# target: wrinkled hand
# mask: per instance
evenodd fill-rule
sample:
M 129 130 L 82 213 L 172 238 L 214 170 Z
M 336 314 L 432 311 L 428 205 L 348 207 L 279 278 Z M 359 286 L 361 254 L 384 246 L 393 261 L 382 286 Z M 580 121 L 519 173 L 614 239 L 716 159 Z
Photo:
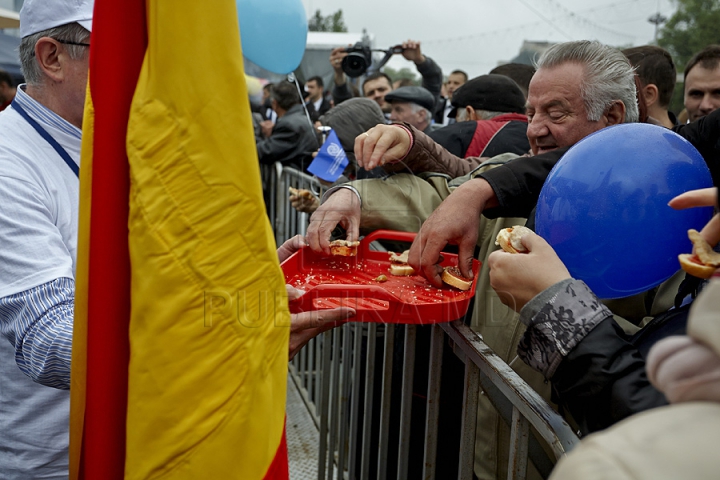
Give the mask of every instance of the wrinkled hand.
M 351 308 L 342 307 L 333 309 L 304 312 L 297 314 L 291 314 L 291 325 L 289 347 L 289 360 L 292 360 L 295 355 L 313 338 L 319 334 L 349 321 L 357 313 Z M 303 293 L 294 289 L 290 286 L 286 285 L 289 299 L 292 300 L 299 297 Z
M 675 197 L 669 202 L 669 206 L 677 210 L 698 207 L 713 206 L 717 208 L 717 188 L 712 188 L 700 189 L 687 192 Z M 703 228 L 700 233 L 705 239 L 709 245 L 714 246 L 720 243 L 720 214 L 716 214 L 711 219 Z
M 425 56 L 422 54 L 419 41 L 408 40 L 402 44 L 404 50 L 403 50 L 402 54 L 404 58 L 417 64 L 421 63 L 425 61 Z
M 447 244 L 454 244 L 459 246 L 458 265 L 463 276 L 472 278 L 472 261 L 474 257 L 474 249 L 476 245 L 481 212 L 495 199 L 493 190 L 484 179 L 473 179 L 460 186 L 446 198 L 424 223 L 410 249 L 408 263 L 417 271 L 427 278 L 430 283 L 438 287 L 442 285 L 441 276 L 442 268 L 439 264 L 440 253 Z
M 274 126 L 271 120 L 265 120 L 260 123 L 261 131 L 262 136 L 266 138 L 270 136 L 272 132 Z
M 296 195 L 290 194 L 289 199 L 291 206 L 300 212 L 307 213 L 311 213 L 315 212 L 320 205 L 320 200 L 313 195 L 312 197 L 308 197 L 300 195 Z
M 339 47 L 332 50 L 329 59 L 330 64 L 334 70 L 336 75 L 344 75 L 342 68 L 342 61 L 348 54 L 346 51 L 346 47 Z
M 410 135 L 406 129 L 396 125 L 377 125 L 366 132 L 357 136 L 355 140 L 354 151 L 358 165 L 369 171 L 378 166 L 397 161 L 405 157 L 410 149 L 411 143 Z
M 510 254 L 501 250 L 493 252 L 488 258 L 488 264 L 490 268 L 490 284 L 504 304 L 518 312 L 533 298 L 544 290 L 561 281 L 571 277 L 567 269 L 550 245 L 541 237 L 533 233 L 529 233 L 521 238 L 522 244 L 528 249 L 527 253 Z
M 359 237 L 359 227 L 361 215 L 361 208 L 359 200 L 353 191 L 345 188 L 341 188 L 331 194 L 324 204 L 320 205 L 311 218 L 307 233 L 307 242 L 316 253 L 321 251 L 328 255 L 330 254 L 329 246 L 331 233 L 339 223 L 347 232 L 347 241 L 356 241 Z
M 284 261 L 294 253 L 298 250 L 306 246 L 307 244 L 304 237 L 301 235 L 297 235 L 286 241 L 277 249 L 277 253 L 280 263 Z

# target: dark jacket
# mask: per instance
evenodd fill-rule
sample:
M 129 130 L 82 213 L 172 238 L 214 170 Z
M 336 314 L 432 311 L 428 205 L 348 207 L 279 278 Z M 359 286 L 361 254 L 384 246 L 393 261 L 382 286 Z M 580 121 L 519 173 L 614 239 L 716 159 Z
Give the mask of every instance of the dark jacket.
M 650 384 L 645 373 L 645 364 L 643 353 L 647 348 L 632 339 L 627 338 L 608 312 L 597 316 L 594 322 L 588 322 L 573 310 L 571 317 L 580 318 L 579 322 L 550 322 L 553 307 L 546 303 L 522 312 L 528 328 L 518 350 L 519 355 L 532 366 L 533 358 L 556 358 L 556 362 L 540 362 L 536 367 L 552 380 L 553 389 L 560 402 L 568 408 L 584 433 L 602 429 L 635 413 L 666 404 L 666 398 Z M 522 214 L 531 215 L 543 184 L 552 167 L 567 149 L 529 158 L 521 158 L 480 175 L 490 183 L 501 205 L 484 213 L 491 218 Z M 693 144 L 703 156 L 717 185 L 720 178 L 720 109 L 691 124 L 679 126 L 672 129 Z M 672 316 L 665 331 L 655 335 L 654 341 L 667 335 L 680 333 L 677 327 L 683 327 L 688 311 L 679 309 L 655 318 L 654 322 Z M 594 296 L 591 292 L 578 295 L 576 283 L 555 294 L 566 295 L 567 302 L 589 306 Z M 584 330 L 567 333 L 582 323 Z M 565 305 L 556 298 L 551 302 L 557 305 Z M 571 296 L 566 294 L 569 287 L 574 288 Z M 546 335 L 553 328 L 552 339 Z M 546 368 L 549 363 L 555 364 L 552 368 Z M 575 336 L 568 344 L 567 339 Z
M 320 148 L 318 139 L 306 116 L 302 105 L 298 104 L 290 108 L 285 115 L 278 119 L 270 136 L 257 142 L 258 160 L 263 164 L 269 164 L 278 161 L 284 164 L 304 171 L 312 160 L 312 153 Z
M 319 109 L 316 110 L 313 102 L 309 101 L 306 104 L 310 117 L 313 123 L 319 120 L 320 117 L 326 113 L 331 109 L 331 105 L 329 101 L 324 97 Z
M 467 121 L 455 123 L 438 129 L 429 133 L 430 137 L 450 152 L 459 157 L 492 157 L 505 153 L 515 153 L 522 156 L 530 151 L 530 147 L 527 137 L 527 117 L 521 114 L 507 113 L 488 120 Z
M 518 356 L 532 368 L 539 371 L 551 381 L 554 401 L 570 412 L 583 434 L 603 429 L 635 413 L 667 404 L 665 396 L 651 385 L 645 371 L 645 355 L 649 348 L 647 344 L 658 339 L 651 336 L 633 342 L 614 320 L 612 314 L 581 280 L 568 279 L 547 289 L 532 299 L 520 312 L 520 321 L 528 326 L 517 348 Z M 669 329 L 660 333 L 677 334 L 678 329 Z M 673 328 L 676 322 L 668 325 Z M 685 321 L 685 317 L 676 319 Z
M 452 101 L 442 96 L 437 99 L 435 111 L 433 113 L 433 119 L 436 124 L 440 125 L 444 125 L 446 117 L 445 112 L 446 108 Z

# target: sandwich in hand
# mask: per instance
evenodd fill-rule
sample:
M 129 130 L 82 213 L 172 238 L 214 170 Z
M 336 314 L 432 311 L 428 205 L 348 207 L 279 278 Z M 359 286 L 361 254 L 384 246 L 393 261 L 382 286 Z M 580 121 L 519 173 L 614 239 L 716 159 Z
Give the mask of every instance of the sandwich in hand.
M 467 278 L 462 275 L 458 267 L 445 267 L 441 276 L 442 281 L 447 284 L 460 290 L 465 291 L 469 290 L 472 285 L 472 279 Z
M 530 229 L 524 226 L 515 226 L 503 229 L 498 233 L 495 244 L 500 246 L 505 251 L 511 253 L 527 253 L 528 250 L 525 248 L 521 241 L 522 236 L 532 232 Z
M 391 275 L 400 276 L 406 276 L 413 275 L 415 272 L 413 268 L 407 264 L 409 251 L 408 249 L 400 254 L 397 254 L 393 252 L 389 252 L 390 265 L 389 272 Z
M 344 240 L 336 240 L 329 243 L 331 255 L 340 256 L 357 256 L 357 250 L 360 243 L 359 241 L 354 241 L 352 242 Z
M 688 235 L 693 244 L 693 254 L 682 254 L 678 256 L 679 261 L 682 269 L 691 275 L 699 278 L 706 279 L 710 278 L 718 267 L 720 267 L 720 253 L 715 252 L 698 231 L 690 228 Z
M 306 189 L 297 189 L 292 187 L 288 187 L 289 192 L 291 196 L 294 196 L 307 199 L 310 200 L 314 199 L 315 197 L 312 192 Z

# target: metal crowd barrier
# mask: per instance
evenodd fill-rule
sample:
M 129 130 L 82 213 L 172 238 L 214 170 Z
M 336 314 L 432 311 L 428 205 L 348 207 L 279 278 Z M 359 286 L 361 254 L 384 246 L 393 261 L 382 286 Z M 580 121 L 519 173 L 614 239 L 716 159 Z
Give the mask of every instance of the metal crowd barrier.
M 579 440 L 570 427 L 550 406 L 483 342 L 481 337 L 460 320 L 428 326 L 350 323 L 327 332 L 310 341 L 290 363 L 290 376 L 304 401 L 319 433 L 317 478 L 321 480 L 338 478 L 383 480 L 387 478 L 407 479 L 411 471 L 422 469 L 423 479 L 450 478 L 447 471 L 438 471 L 438 431 L 442 410 L 440 405 L 444 348 L 449 344 L 453 355 L 464 364 L 462 399 L 456 464 L 457 479 L 473 479 L 476 420 L 479 393 L 487 396 L 511 430 L 508 479 L 526 479 L 529 459 L 543 477 L 548 477 L 555 462 L 576 445 Z M 270 187 L 268 213 L 273 224 L 278 244 L 298 233 L 305 234 L 308 215 L 296 212 L 288 203 L 288 186 L 310 189 L 319 195 L 325 190 L 317 180 L 294 169 L 282 168 L 277 164 L 271 169 L 263 166 L 264 185 Z M 422 425 L 418 428 L 418 412 L 412 413 L 420 396 L 413 388 L 415 369 L 428 368 Z M 416 349 L 418 328 L 430 328 L 429 355 Z M 424 438 L 422 451 L 410 450 L 419 429 Z M 542 441 L 529 432 L 532 425 Z
M 464 363 L 464 373 L 461 420 L 456 461 L 458 479 L 473 479 L 476 420 L 479 389 L 490 399 L 510 428 L 511 438 L 508 479 L 526 479 L 529 458 L 543 477 L 548 477 L 554 463 L 579 441 L 568 424 L 467 326 L 459 320 L 432 326 L 428 363 L 429 372 L 424 415 L 424 446 L 411 452 L 411 425 L 417 425 L 417 414 L 413 410 L 413 371 L 421 366 L 416 360 L 416 334 L 418 326 L 409 325 L 348 324 L 325 333 L 306 346 L 290 364 L 291 377 L 309 408 L 319 432 L 318 479 L 417 478 L 408 474 L 414 466 L 416 474 L 422 468 L 422 479 L 449 478 L 447 470 L 439 471 L 437 458 L 443 354 L 446 344 L 452 345 L 452 353 Z M 530 432 L 530 426 L 534 427 L 553 455 L 549 458 L 540 443 Z M 390 417 L 393 398 L 400 398 L 399 420 Z M 397 433 L 397 445 L 390 446 L 389 433 Z M 393 371 L 403 372 L 400 382 L 393 381 Z M 375 391 L 380 388 L 379 402 Z M 396 459 L 390 466 L 389 457 Z M 394 420 L 395 428 L 388 427 Z
M 284 241 L 298 234 L 305 235 L 310 215 L 295 210 L 288 201 L 289 194 L 288 187 L 310 190 L 319 199 L 328 188 L 320 183 L 318 179 L 293 168 L 283 167 L 281 163 L 277 162 L 272 165 L 261 165 L 261 171 L 267 211 L 274 231 L 277 245 L 281 245 Z

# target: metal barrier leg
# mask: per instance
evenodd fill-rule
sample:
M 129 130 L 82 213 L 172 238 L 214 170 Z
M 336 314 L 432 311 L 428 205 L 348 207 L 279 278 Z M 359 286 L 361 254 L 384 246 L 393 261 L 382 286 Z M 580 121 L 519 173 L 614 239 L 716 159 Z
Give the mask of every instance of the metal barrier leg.
M 342 384 L 341 405 L 339 443 L 339 455 L 338 462 L 339 478 L 343 478 L 345 470 L 349 469 L 346 465 L 347 441 L 349 422 L 348 416 L 349 412 L 349 399 L 352 379 L 351 374 L 351 350 L 352 328 L 351 324 L 345 324 L 342 328 L 343 339 L 342 354 L 342 371 L 341 380 Z
M 361 457 L 361 465 L 360 478 L 365 479 L 369 478 L 370 459 L 371 452 L 370 452 L 372 428 L 373 405 L 375 356 L 377 337 L 377 324 L 372 323 L 368 329 L 367 354 L 366 365 L 365 388 L 363 432 L 362 438 L 363 442 Z
M 513 407 L 509 458 L 508 471 L 508 480 L 518 479 L 521 480 L 526 478 L 527 470 L 528 450 L 529 422 L 516 407 Z
M 314 374 L 315 380 L 314 397 L 314 401 L 318 415 L 320 411 L 320 406 L 322 402 L 321 396 L 322 362 L 322 346 L 325 335 L 323 335 L 316 337 L 315 352 L 315 357 Z
M 465 371 L 462 416 L 462 420 L 459 463 L 458 474 L 458 480 L 472 480 L 473 476 L 474 458 L 474 450 L 476 429 L 479 379 L 480 373 L 479 368 L 467 358 L 465 360 Z
M 303 388 L 307 388 L 308 373 L 307 354 L 307 348 L 302 348 L 299 353 L 296 357 L 299 357 L 299 374 Z
M 332 331 L 328 331 L 323 334 L 322 360 L 321 377 L 322 392 L 320 397 L 320 401 L 318 414 L 320 418 L 319 444 L 318 478 L 322 480 L 325 476 L 326 466 L 328 456 L 327 453 L 328 447 L 327 443 L 328 429 L 330 381 L 331 339 Z
M 402 380 L 401 395 L 400 430 L 398 453 L 398 468 L 397 477 L 399 480 L 406 479 L 408 475 L 408 467 L 412 405 L 412 391 L 414 374 L 416 336 L 416 325 L 406 325 L 405 330 L 403 374 Z
M 387 475 L 388 442 L 390 414 L 392 387 L 392 373 L 393 365 L 395 325 L 389 324 L 386 325 L 385 338 L 383 368 L 383 379 L 380 412 L 380 423 L 378 453 L 377 480 L 385 480 Z
M 315 345 L 316 339 L 311 339 L 307 346 L 305 348 L 308 353 L 308 379 L 306 388 L 309 395 L 312 399 L 314 393 L 313 387 L 317 382 L 316 376 L 318 368 L 315 364 Z M 317 399 L 313 399 L 313 404 Z
M 354 327 L 353 371 L 353 381 L 351 403 L 351 414 L 349 452 L 349 479 L 354 480 L 356 477 L 357 449 L 360 397 L 360 382 L 362 341 L 363 324 L 355 322 Z
M 332 353 L 330 373 L 332 379 L 329 409 L 325 409 L 330 411 L 329 439 L 328 448 L 328 472 L 327 477 L 330 479 L 334 478 L 334 469 L 335 457 L 334 453 L 337 447 L 338 415 L 340 400 L 340 371 L 341 365 L 339 360 L 341 343 L 340 338 L 341 329 L 332 329 L 333 336 Z
M 444 342 L 444 335 L 442 329 L 437 325 L 433 325 L 431 334 L 430 355 L 427 404 L 424 460 L 423 473 L 423 479 L 428 480 L 433 480 L 435 476 L 437 449 L 437 440 L 439 409 L 439 404 L 442 364 L 442 358 Z

